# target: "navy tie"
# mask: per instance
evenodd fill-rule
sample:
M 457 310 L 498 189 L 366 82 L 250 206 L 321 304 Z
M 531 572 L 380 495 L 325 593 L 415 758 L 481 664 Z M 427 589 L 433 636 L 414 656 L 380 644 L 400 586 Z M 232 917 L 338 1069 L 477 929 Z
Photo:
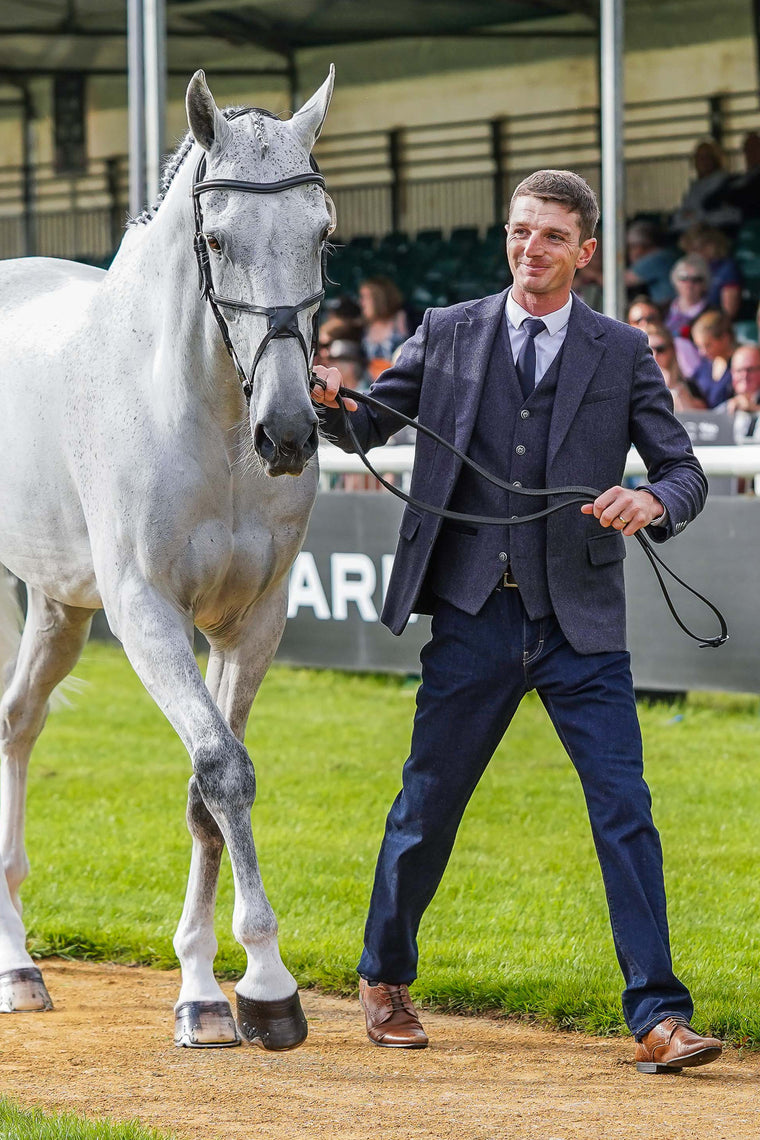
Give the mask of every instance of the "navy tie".
M 536 382 L 536 360 L 535 337 L 547 329 L 543 320 L 536 318 L 525 318 L 521 326 L 527 335 L 516 362 L 516 370 L 525 401 L 527 400 L 534 390 Z

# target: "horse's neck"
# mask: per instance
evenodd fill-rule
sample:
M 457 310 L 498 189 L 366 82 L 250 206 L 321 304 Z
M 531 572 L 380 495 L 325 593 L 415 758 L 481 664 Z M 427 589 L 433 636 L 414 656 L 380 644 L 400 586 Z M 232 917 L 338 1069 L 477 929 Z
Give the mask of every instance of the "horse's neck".
M 124 318 L 131 316 L 134 326 L 143 330 L 152 347 L 152 367 L 146 377 L 152 399 L 166 401 L 176 406 L 206 407 L 227 426 L 239 418 L 239 396 L 232 366 L 221 341 L 211 311 L 198 286 L 198 271 L 193 247 L 194 219 L 190 191 L 196 158 L 194 149 L 178 170 L 160 207 L 148 223 L 139 223 L 127 234 L 110 270 L 115 287 L 121 295 L 121 310 Z

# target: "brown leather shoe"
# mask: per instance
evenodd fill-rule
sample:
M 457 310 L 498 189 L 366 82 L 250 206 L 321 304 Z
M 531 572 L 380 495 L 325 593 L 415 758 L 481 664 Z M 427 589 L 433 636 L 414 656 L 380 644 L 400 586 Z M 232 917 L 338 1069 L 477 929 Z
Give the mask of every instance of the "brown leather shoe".
M 422 1026 L 406 985 L 393 985 L 382 983 L 371 985 L 361 977 L 359 992 L 360 1002 L 365 1012 L 367 1035 L 372 1043 L 379 1046 L 399 1048 L 425 1048 L 428 1044 L 428 1038 Z
M 722 1051 L 722 1042 L 716 1038 L 699 1036 L 684 1018 L 668 1017 L 654 1027 L 636 1045 L 636 1067 L 639 1072 L 650 1073 L 680 1072 L 682 1068 L 702 1065 L 713 1061 L 719 1057 Z

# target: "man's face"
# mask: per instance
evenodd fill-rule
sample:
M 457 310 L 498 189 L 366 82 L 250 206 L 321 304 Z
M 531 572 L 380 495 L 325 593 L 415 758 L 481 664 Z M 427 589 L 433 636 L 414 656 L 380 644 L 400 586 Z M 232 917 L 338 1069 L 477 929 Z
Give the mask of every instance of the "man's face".
M 533 196 L 521 196 L 513 202 L 507 227 L 507 257 L 513 275 L 516 299 L 520 304 L 520 294 L 565 297 L 569 295 L 576 269 L 588 264 L 596 247 L 596 239 L 590 238 L 581 244 L 579 217 L 562 203 L 540 199 Z
M 735 394 L 753 397 L 760 393 L 760 348 L 749 346 L 737 348 L 732 360 L 731 367 L 733 386 Z

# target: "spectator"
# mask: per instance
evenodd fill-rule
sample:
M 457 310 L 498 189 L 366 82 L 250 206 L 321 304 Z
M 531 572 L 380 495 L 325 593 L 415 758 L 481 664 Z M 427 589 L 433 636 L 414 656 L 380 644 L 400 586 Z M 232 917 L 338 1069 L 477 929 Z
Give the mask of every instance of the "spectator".
M 361 328 L 355 321 L 335 316 L 329 316 L 319 328 L 318 345 L 315 362 L 324 366 L 331 366 L 334 362 L 330 350 L 334 342 L 351 343 L 355 351 L 350 352 L 348 358 L 355 359 L 363 356 L 363 351 L 361 347 Z
M 735 395 L 724 405 L 725 410 L 733 415 L 734 436 L 736 443 L 757 442 L 760 438 L 760 347 L 753 345 L 742 345 L 737 348 L 732 359 L 732 375 Z M 740 481 L 738 489 L 744 491 L 752 489 L 752 481 Z M 760 489 L 755 478 L 755 490 Z
M 628 311 L 627 321 L 629 325 L 645 328 L 648 324 L 662 325 L 662 315 L 658 307 L 650 299 L 643 295 L 639 295 L 632 301 Z M 677 335 L 673 339 L 678 367 L 683 376 L 691 378 L 699 363 L 699 354 L 691 340 Z
M 632 326 L 640 326 L 646 323 L 659 323 L 662 319 L 661 309 L 645 294 L 639 294 L 630 302 L 627 315 L 627 323 Z
M 740 345 L 735 351 L 731 360 L 731 370 L 734 395 L 726 402 L 726 411 L 730 413 L 746 412 L 756 416 L 760 411 L 760 345 Z
M 698 317 L 692 329 L 693 340 L 700 353 L 701 361 L 692 378 L 701 392 L 709 409 L 715 408 L 729 399 L 733 395 L 731 365 L 731 359 L 736 347 L 732 322 L 725 313 L 715 310 L 708 310 Z
M 647 335 L 650 347 L 672 397 L 675 413 L 697 410 L 705 410 L 707 405 L 695 383 L 683 375 L 677 358 L 674 339 L 670 331 L 660 323 L 649 322 L 642 326 Z
M 695 149 L 693 157 L 696 174 L 685 193 L 680 206 L 671 219 L 671 231 L 682 233 L 694 224 L 701 222 L 721 228 L 736 229 L 741 222 L 741 211 L 734 205 L 707 206 L 707 201 L 721 196 L 729 181 L 729 175 L 724 168 L 724 159 L 721 149 L 715 140 L 710 139 L 699 143 Z
M 403 307 L 403 298 L 398 288 L 389 277 L 377 276 L 363 280 L 359 288 L 359 301 L 364 322 L 363 348 L 369 363 L 370 374 L 373 380 L 390 364 L 394 351 L 409 337 L 409 327 Z
M 673 268 L 671 278 L 676 291 L 676 296 L 669 309 L 664 322 L 674 336 L 690 338 L 692 327 L 695 321 L 708 307 L 707 300 L 710 278 L 707 262 L 699 254 L 691 253 L 680 259 Z
M 729 255 L 730 243 L 724 232 L 714 227 L 699 223 L 685 232 L 681 239 L 681 247 L 687 254 L 696 253 L 702 256 L 708 264 L 710 278 L 707 295 L 707 307 L 712 308 L 720 308 L 734 320 L 737 318 L 741 304 L 741 275 L 736 261 Z
M 326 367 L 337 367 L 340 371 L 343 378 L 343 386 L 362 391 L 369 387 L 366 369 L 366 361 L 361 344 L 356 339 L 335 337 L 324 348 L 321 343 L 318 363 Z
M 625 283 L 630 290 L 643 291 L 657 304 L 664 306 L 674 297 L 670 276 L 672 268 L 677 256 L 674 252 L 666 247 L 664 236 L 658 226 L 653 222 L 641 219 L 633 222 L 628 228 L 626 242 L 629 266 L 625 274 Z
M 745 136 L 743 147 L 746 168 L 744 173 L 730 177 L 719 189 L 705 200 L 705 204 L 708 209 L 722 206 L 737 207 L 741 213 L 742 220 L 747 220 L 760 218 L 760 134 L 752 130 Z

